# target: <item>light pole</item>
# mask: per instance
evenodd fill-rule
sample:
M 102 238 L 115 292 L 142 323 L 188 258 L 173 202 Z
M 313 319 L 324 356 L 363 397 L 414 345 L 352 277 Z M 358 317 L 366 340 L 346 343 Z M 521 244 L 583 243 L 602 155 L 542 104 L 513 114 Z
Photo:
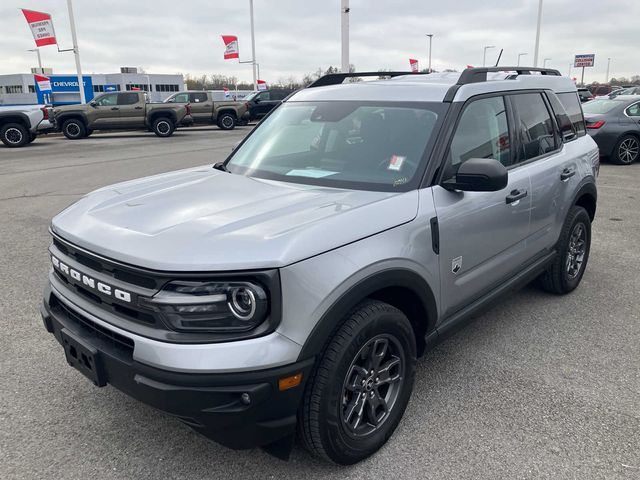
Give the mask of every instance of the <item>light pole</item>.
M 349 12 L 350 14 L 349 0 L 341 0 L 341 67 L 342 73 L 348 73 L 350 65 L 349 58 Z
M 432 50 L 432 39 L 434 35 L 435 34 L 426 34 L 427 37 L 429 37 L 429 46 L 428 65 L 428 73 L 431 73 L 432 69 L 431 70 Z
M 249 0 L 250 2 L 250 23 L 251 33 L 252 55 L 252 64 L 253 76 L 254 90 L 257 91 L 257 85 L 256 60 L 255 47 L 254 24 L 253 0 Z
M 520 60 L 522 56 L 526 56 L 528 54 L 526 53 L 519 53 L 518 55 L 517 66 L 520 66 L 520 61 L 522 60 Z
M 570 62 L 569 67 L 568 77 L 571 78 L 571 74 L 573 66 L 573 63 L 571 63 Z
M 541 29 L 542 15 L 543 4 L 543 0 L 539 0 L 538 14 L 537 21 L 536 37 L 535 41 L 534 58 L 534 67 L 537 67 L 538 65 L 539 46 Z
M 72 0 L 67 0 L 67 4 L 72 36 L 73 48 L 75 59 L 77 74 L 78 84 L 80 96 L 80 100 L 83 105 L 86 101 L 84 89 L 84 85 L 79 54 L 75 24 L 75 21 L 73 11 Z
M 37 53 L 38 63 L 41 75 L 43 72 L 41 58 L 40 52 L 38 48 L 34 48 L 36 49 L 29 49 L 28 51 Z
M 485 66 L 486 66 L 486 58 L 487 50 L 490 49 L 495 48 L 495 46 L 488 45 L 490 46 L 484 46 L 483 57 L 483 61 L 482 65 Z
M 612 58 L 608 57 L 607 62 L 607 67 L 606 72 L 605 83 L 608 83 L 610 79 L 609 80 L 610 67 L 611 59 Z
M 549 61 L 553 59 L 551 58 L 544 58 L 543 63 L 543 68 L 546 68 L 546 64 L 548 60 Z

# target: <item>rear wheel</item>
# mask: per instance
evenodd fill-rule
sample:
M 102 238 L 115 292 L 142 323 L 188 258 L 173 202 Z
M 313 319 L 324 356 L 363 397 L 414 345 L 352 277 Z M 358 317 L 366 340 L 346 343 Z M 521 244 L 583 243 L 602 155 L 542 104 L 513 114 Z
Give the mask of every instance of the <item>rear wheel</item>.
M 299 414 L 300 436 L 307 449 L 314 454 L 339 464 L 353 464 L 370 456 L 386 443 L 400 422 L 412 392 L 416 359 L 416 343 L 413 330 L 406 316 L 396 308 L 383 302 L 368 300 L 354 309 L 328 345 L 306 387 L 304 400 Z
M 558 294 L 565 294 L 570 292 L 578 286 L 585 271 L 590 251 L 591 233 L 591 221 L 587 212 L 583 207 L 573 206 L 570 211 L 565 221 L 557 247 L 558 252 L 553 262 L 539 280 L 541 287 L 548 292 Z
M 629 165 L 635 162 L 640 157 L 640 140 L 636 137 L 632 135 L 624 135 L 618 142 L 611 157 L 612 163 L 623 165 Z
M 152 128 L 154 133 L 158 136 L 165 138 L 171 136 L 175 130 L 175 124 L 171 118 L 165 117 L 161 117 L 154 120 Z
M 236 117 L 229 113 L 222 113 L 217 120 L 217 124 L 220 129 L 225 130 L 231 130 L 235 128 L 236 124 Z
M 14 148 L 21 147 L 29 143 L 30 135 L 26 127 L 18 123 L 10 123 L 3 125 L 0 129 L 0 139 L 7 147 Z
M 85 137 L 86 133 L 86 128 L 84 124 L 81 120 L 77 119 L 69 119 L 64 122 L 62 126 L 62 131 L 65 136 L 69 139 L 74 140 L 80 139 Z

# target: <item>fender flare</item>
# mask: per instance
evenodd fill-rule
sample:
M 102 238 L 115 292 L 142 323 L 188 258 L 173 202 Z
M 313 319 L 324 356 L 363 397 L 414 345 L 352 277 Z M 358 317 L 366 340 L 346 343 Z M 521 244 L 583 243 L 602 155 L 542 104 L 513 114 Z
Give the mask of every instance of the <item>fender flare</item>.
M 176 127 L 178 122 L 177 118 L 177 114 L 174 110 L 170 109 L 161 109 L 152 111 L 148 118 L 148 124 L 151 126 L 157 117 L 165 117 L 169 116 L 176 125 Z
M 25 113 L 17 111 L 11 111 L 5 112 L 0 113 L 0 125 L 4 124 L 6 119 L 10 119 L 12 118 L 19 119 L 19 123 L 24 123 L 24 125 L 28 130 L 32 128 L 32 124 L 30 119 Z
M 585 178 L 582 182 L 573 198 L 572 205 L 574 206 L 580 203 L 582 198 L 586 196 L 590 197 L 590 200 L 592 200 L 593 206 L 592 211 L 589 211 L 589 208 L 586 208 L 590 216 L 592 221 L 595 217 L 597 202 L 597 189 L 594 178 L 591 176 Z
M 60 131 L 62 131 L 62 126 L 65 121 L 72 118 L 80 118 L 86 127 L 88 128 L 89 124 L 88 120 L 85 113 L 81 111 L 66 111 L 54 116 L 57 128 Z
M 407 289 L 417 296 L 420 300 L 422 309 L 427 313 L 427 317 L 423 321 L 425 325 L 425 335 L 434 331 L 437 320 L 437 305 L 433 291 L 425 279 L 417 273 L 411 270 L 403 268 L 393 268 L 379 271 L 365 278 L 351 287 L 336 300 L 322 316 L 315 326 L 306 340 L 299 355 L 298 360 L 307 359 L 320 354 L 329 340 L 342 324 L 349 311 L 369 296 L 385 288 L 396 287 Z

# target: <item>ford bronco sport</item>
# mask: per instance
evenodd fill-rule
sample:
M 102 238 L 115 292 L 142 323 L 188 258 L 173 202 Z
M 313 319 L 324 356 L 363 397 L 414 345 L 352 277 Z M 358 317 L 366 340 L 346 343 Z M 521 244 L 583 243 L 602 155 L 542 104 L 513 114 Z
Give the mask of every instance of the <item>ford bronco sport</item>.
M 164 101 L 165 103 L 190 104 L 191 112 L 191 116 L 194 124 L 216 124 L 221 130 L 231 130 L 242 121 L 247 124 L 249 116 L 247 103 L 243 101 L 214 101 L 212 91 L 202 91 L 189 91 L 179 92 L 170 96 Z
M 191 123 L 190 105 L 155 103 L 150 103 L 146 92 L 140 91 L 126 91 L 128 92 L 106 93 L 98 96 L 88 103 L 58 106 L 50 110 L 50 119 L 56 129 L 60 131 L 69 139 L 75 140 L 87 137 L 95 130 L 118 130 L 147 129 L 154 132 L 158 137 L 168 137 L 172 135 L 178 125 Z
M 534 280 L 550 293 L 565 294 L 578 287 L 587 264 L 596 205 L 597 147 L 586 131 L 575 84 L 554 70 L 511 67 L 468 69 L 460 74 L 402 75 L 388 72 L 390 79 L 341 84 L 345 77 L 371 74 L 333 74 L 294 94 L 255 128 L 224 162 L 127 182 L 96 190 L 52 219 L 51 269 L 42 307 L 44 326 L 63 346 L 67 361 L 99 386 L 109 384 L 146 403 L 168 413 L 212 439 L 236 450 L 258 446 L 286 459 L 296 432 L 304 445 L 316 455 L 339 464 L 352 464 L 374 453 L 392 436 L 410 400 L 417 358 L 503 294 Z

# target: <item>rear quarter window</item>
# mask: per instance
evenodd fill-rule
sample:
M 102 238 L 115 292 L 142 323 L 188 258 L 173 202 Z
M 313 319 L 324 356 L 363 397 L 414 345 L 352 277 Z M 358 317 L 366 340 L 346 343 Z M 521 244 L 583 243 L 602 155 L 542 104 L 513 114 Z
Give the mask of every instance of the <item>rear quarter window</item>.
M 556 94 L 573 124 L 578 136 L 582 136 L 586 134 L 585 123 L 581 103 L 577 94 L 573 92 L 565 93 Z

